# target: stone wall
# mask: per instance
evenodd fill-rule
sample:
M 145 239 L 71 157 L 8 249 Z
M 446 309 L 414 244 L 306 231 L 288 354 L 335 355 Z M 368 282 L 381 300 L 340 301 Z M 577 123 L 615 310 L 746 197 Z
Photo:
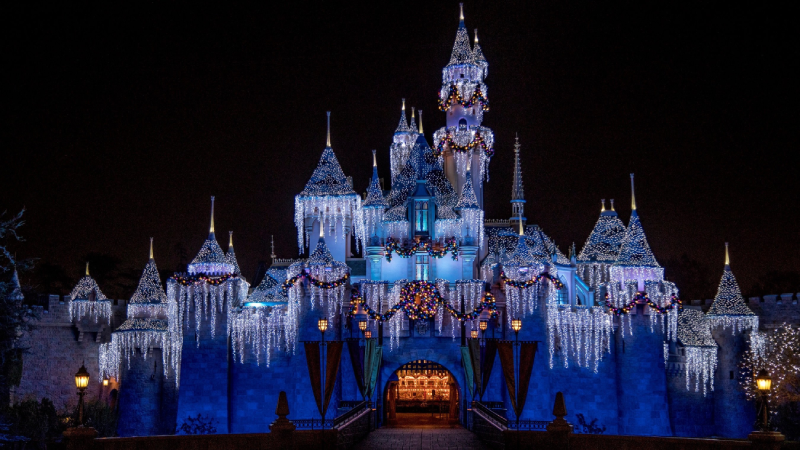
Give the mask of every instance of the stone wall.
M 21 338 L 19 345 L 28 350 L 23 356 L 23 370 L 20 385 L 14 389 L 12 402 L 25 400 L 30 398 L 38 400 L 46 397 L 53 401 L 57 410 L 64 411 L 74 408 L 77 404 L 77 392 L 74 382 L 74 376 L 83 362 L 90 375 L 90 382 L 86 392 L 86 401 L 99 400 L 108 400 L 112 390 L 118 387 L 113 381 L 110 386 L 103 387 L 99 373 L 98 353 L 100 344 L 110 340 L 110 327 L 105 323 L 99 323 L 86 319 L 76 323 L 70 319 L 68 297 L 63 299 L 55 295 L 50 295 L 47 308 L 34 307 L 39 319 L 34 321 L 34 329 Z M 117 326 L 124 319 L 125 301 L 119 301 L 112 308 L 113 315 L 111 327 Z

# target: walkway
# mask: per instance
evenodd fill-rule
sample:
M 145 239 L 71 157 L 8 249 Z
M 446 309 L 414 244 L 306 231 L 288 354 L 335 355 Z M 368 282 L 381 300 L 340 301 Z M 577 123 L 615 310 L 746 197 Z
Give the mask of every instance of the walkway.
M 379 449 L 424 450 L 443 450 L 447 449 L 470 450 L 489 450 L 477 437 L 478 436 L 463 428 L 434 428 L 422 429 L 400 428 L 381 428 L 372 432 L 352 449 L 356 450 Z

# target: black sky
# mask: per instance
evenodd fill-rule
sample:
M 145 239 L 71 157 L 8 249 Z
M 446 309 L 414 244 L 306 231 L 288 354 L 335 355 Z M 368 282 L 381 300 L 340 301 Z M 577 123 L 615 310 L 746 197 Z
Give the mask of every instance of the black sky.
M 159 267 L 177 267 L 176 243 L 194 255 L 207 234 L 209 195 L 217 195 L 217 230 L 234 230 L 237 254 L 245 275 L 251 276 L 258 261 L 268 258 L 270 233 L 275 235 L 278 256 L 297 257 L 292 200 L 313 172 L 325 143 L 325 110 L 332 110 L 332 145 L 346 174 L 354 177 L 357 191 L 365 191 L 370 173 L 370 149 L 377 148 L 380 174 L 388 178 L 388 151 L 402 98 L 423 111 L 427 137 L 445 122 L 436 105 L 442 67 L 447 63 L 458 23 L 458 2 L 294 2 L 285 6 L 171 5 L 161 2 L 48 7 L 24 2 L 5 12 L 3 174 L 0 178 L 0 209 L 26 209 L 25 243 L 17 248 L 20 257 L 39 257 L 81 275 L 81 257 L 90 252 L 111 253 L 138 270 L 146 263 L 148 236 L 154 236 Z M 636 172 L 638 211 L 656 257 L 662 261 L 686 254 L 714 268 L 714 286 L 722 269 L 723 241 L 731 241 L 733 268 L 745 291 L 770 270 L 800 270 L 800 198 L 798 144 L 798 36 L 794 10 L 767 3 L 633 2 L 628 4 L 472 1 L 465 4 L 467 29 L 477 28 L 489 64 L 488 93 L 492 105 L 483 124 L 494 129 L 497 143 L 485 195 L 488 218 L 508 218 L 513 135 L 520 132 L 528 218 L 541 225 L 565 252 L 573 240 L 580 249 L 597 218 L 600 198 L 615 198 L 622 220 L 629 218 L 629 172 Z

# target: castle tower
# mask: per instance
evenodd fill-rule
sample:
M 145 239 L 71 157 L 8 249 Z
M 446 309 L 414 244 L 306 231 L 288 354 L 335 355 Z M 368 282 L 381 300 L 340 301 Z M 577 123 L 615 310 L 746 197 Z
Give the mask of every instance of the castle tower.
M 215 422 L 218 433 L 226 433 L 230 431 L 231 409 L 229 392 L 230 378 L 231 352 L 228 317 L 232 310 L 244 303 L 249 286 L 235 271 L 235 266 L 225 254 L 216 240 L 214 221 L 214 197 L 212 197 L 211 218 L 208 236 L 198 254 L 188 266 L 188 273 L 175 275 L 168 280 L 167 295 L 170 303 L 176 306 L 176 319 L 170 329 L 181 343 L 180 376 L 180 387 L 178 403 L 177 422 L 179 428 L 188 418 L 202 414 Z M 215 379 L 209 386 L 208 379 Z
M 73 320 L 80 321 L 86 317 L 86 322 L 102 323 L 106 325 L 110 325 L 111 313 L 111 301 L 104 295 L 95 281 L 90 275 L 89 268 L 89 262 L 86 262 L 85 276 L 81 278 L 70 294 L 69 309 L 70 316 Z
M 170 308 L 160 278 L 154 258 L 151 237 L 150 244 L 150 257 L 145 267 L 136 290 L 128 304 L 126 321 L 112 333 L 111 343 L 101 345 L 100 358 L 102 375 L 118 379 L 120 383 L 119 404 L 120 415 L 117 432 L 119 436 L 135 436 L 174 433 L 176 416 L 178 373 L 181 337 L 170 332 L 170 320 L 174 321 L 174 308 Z
M 327 144 L 323 152 L 319 163 L 302 192 L 295 197 L 295 223 L 298 234 L 298 244 L 302 253 L 306 246 L 306 236 L 319 236 L 321 227 L 325 228 L 324 233 L 330 240 L 331 253 L 336 260 L 344 262 L 350 254 L 350 237 L 353 230 L 353 220 L 361 205 L 361 197 L 354 191 L 351 180 L 345 176 L 331 146 L 330 123 L 330 112 L 328 112 L 328 121 Z
M 391 180 L 393 182 L 405 165 L 409 157 L 416 139 L 417 130 L 411 127 L 406 118 L 406 110 L 405 99 L 402 99 L 401 116 L 397 127 L 393 136 L 393 141 L 390 150 L 390 158 Z
M 474 48 L 470 45 L 468 33 L 464 23 L 463 4 L 461 4 L 460 20 L 454 45 L 449 62 L 442 70 L 442 87 L 439 93 L 439 110 L 446 112 L 446 126 L 436 131 L 433 138 L 433 147 L 437 155 L 442 156 L 445 174 L 457 191 L 461 191 L 465 183 L 467 166 L 471 164 L 475 169 L 472 173 L 474 187 L 479 206 L 483 208 L 483 180 L 488 177 L 488 166 L 494 151 L 494 136 L 492 130 L 482 126 L 483 113 L 489 109 L 487 90 L 484 79 L 488 71 L 488 64 L 477 41 L 477 33 Z
M 225 261 L 232 266 L 234 274 L 241 276 L 241 272 L 235 253 L 233 243 L 233 231 L 229 231 L 229 245 L 227 253 L 225 255 Z
M 728 243 L 725 242 L 725 265 L 716 296 L 706 316 L 714 339 L 719 346 L 717 370 L 715 376 L 715 390 L 714 395 L 715 409 L 714 422 L 717 435 L 733 438 L 744 438 L 754 420 L 753 412 L 756 410 L 748 402 L 744 393 L 739 386 L 739 374 L 738 359 L 746 349 L 747 332 L 754 332 L 758 330 L 758 317 L 746 305 L 737 281 L 731 270 Z M 737 414 L 730 414 L 730 411 L 737 411 Z
M 376 151 L 373 149 L 373 173 L 364 203 L 358 213 L 359 217 L 358 237 L 364 249 L 364 254 L 368 264 L 368 279 L 381 279 L 381 261 L 383 257 L 383 249 L 381 242 L 383 231 L 383 221 L 388 204 L 383 194 L 378 176 L 377 168 Z

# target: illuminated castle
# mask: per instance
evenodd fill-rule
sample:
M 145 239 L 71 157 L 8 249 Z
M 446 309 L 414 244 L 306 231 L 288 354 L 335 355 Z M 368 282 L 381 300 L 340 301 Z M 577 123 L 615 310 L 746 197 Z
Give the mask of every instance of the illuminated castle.
M 597 420 L 611 434 L 640 434 L 739 437 L 750 425 L 751 408 L 734 384 L 735 358 L 758 328 L 758 319 L 745 304 L 727 263 L 720 291 L 708 315 L 681 303 L 677 286 L 668 281 L 649 246 L 632 189 L 632 214 L 626 226 L 604 199 L 598 221 L 580 252 L 572 247 L 566 256 L 544 231 L 525 217 L 521 143 L 515 141 L 509 219 L 487 220 L 484 216 L 484 188 L 494 152 L 513 145 L 497 145 L 492 130 L 483 125 L 484 114 L 489 111 L 488 65 L 475 32 L 472 44 L 461 13 L 451 58 L 443 70 L 438 106 L 445 116 L 445 125 L 426 137 L 420 112 L 403 105 L 389 152 L 372 152 L 373 173 L 364 195 L 359 194 L 335 157 L 329 118 L 327 140 L 318 165 L 302 192 L 296 195 L 294 221 L 302 260 L 277 260 L 255 287 L 242 278 L 230 236 L 228 253 L 217 244 L 212 202 L 210 233 L 186 273 L 174 274 L 162 289 L 152 252 L 124 321 L 100 349 L 100 376 L 120 381 L 120 435 L 164 433 L 199 413 L 213 420 L 218 433 L 267 432 L 280 391 L 287 391 L 293 419 L 319 418 L 319 401 L 312 390 L 304 341 L 320 340 L 320 319 L 328 319 L 327 341 L 372 335 L 363 348 L 377 357 L 373 372 L 352 363 L 357 352 L 343 350 L 326 418 L 330 419 L 347 404 L 368 397 L 376 403 L 383 424 L 392 417 L 395 400 L 431 396 L 451 402 L 452 418 L 464 421 L 468 402 L 478 398 L 505 405 L 509 418 L 515 417 L 499 359 L 479 371 L 466 370 L 474 333 L 480 338 L 513 339 L 512 320 L 522 319 L 519 340 L 539 342 L 522 419 L 549 420 L 556 391 L 564 392 L 571 414 Z M 73 294 L 75 320 L 108 320 L 106 299 L 88 274 Z M 377 168 L 377 158 L 390 158 L 390 187 L 383 191 Z

